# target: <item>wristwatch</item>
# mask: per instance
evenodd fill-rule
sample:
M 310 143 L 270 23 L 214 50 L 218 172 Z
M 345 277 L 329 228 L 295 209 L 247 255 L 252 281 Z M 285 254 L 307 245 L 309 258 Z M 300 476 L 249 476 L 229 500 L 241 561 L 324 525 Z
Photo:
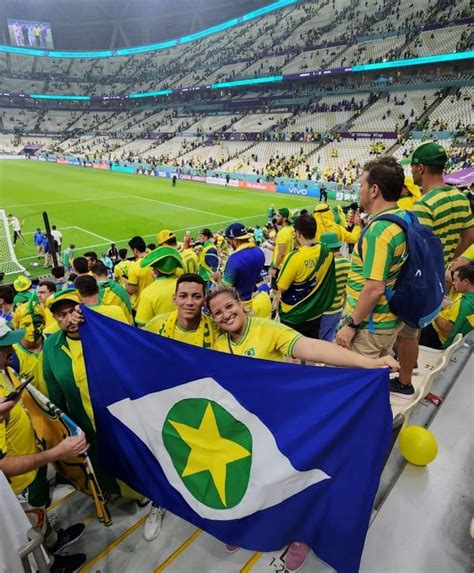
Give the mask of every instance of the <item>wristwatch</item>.
M 360 325 L 361 324 L 355 324 L 352 318 L 351 318 L 349 322 L 348 321 L 347 326 L 356 330 L 359 329 Z

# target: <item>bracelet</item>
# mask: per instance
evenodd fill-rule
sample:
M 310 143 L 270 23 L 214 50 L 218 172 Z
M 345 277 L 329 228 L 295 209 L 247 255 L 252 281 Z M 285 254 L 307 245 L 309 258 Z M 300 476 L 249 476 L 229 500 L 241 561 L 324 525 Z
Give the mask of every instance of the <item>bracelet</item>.
M 356 330 L 358 330 L 360 326 L 360 324 L 355 324 L 352 318 L 351 318 L 349 322 L 348 321 L 347 326 Z

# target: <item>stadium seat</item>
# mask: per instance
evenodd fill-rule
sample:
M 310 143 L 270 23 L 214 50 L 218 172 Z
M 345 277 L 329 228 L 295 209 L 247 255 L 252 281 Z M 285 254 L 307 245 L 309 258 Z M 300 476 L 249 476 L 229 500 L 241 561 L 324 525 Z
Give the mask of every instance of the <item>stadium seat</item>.
M 462 334 L 458 333 L 453 340 L 452 344 L 447 348 L 443 350 L 438 350 L 423 346 L 419 346 L 418 367 L 420 374 L 427 371 L 429 372 L 435 370 L 443 357 L 446 358 L 446 363 L 448 365 L 455 351 L 462 343 Z

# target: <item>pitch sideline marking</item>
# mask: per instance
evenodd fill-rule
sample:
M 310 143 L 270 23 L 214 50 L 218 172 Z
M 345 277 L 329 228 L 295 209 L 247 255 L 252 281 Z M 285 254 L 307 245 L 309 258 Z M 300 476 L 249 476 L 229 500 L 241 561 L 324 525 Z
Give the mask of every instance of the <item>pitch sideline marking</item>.
M 98 197 L 93 197 L 85 199 L 77 199 L 65 200 L 50 202 L 41 202 L 37 203 L 37 202 L 25 204 L 11 205 L 6 205 L 6 209 L 11 209 L 23 207 L 34 207 L 40 205 L 52 205 L 68 203 L 85 202 L 91 202 L 104 200 L 115 199 L 119 199 L 125 197 L 122 195 L 118 195 L 116 196 Z
M 165 205 L 171 206 L 176 208 L 183 209 L 214 216 L 223 217 L 223 215 L 212 212 L 206 211 L 201 210 L 181 205 L 179 205 L 154 199 L 140 196 L 136 195 L 127 195 L 123 197 L 128 197 L 138 199 L 149 201 Z M 234 220 L 230 217 L 226 217 L 226 220 Z
M 108 243 L 113 243 L 114 241 L 106 237 L 90 231 L 79 226 L 73 226 L 72 228 L 78 229 L 79 230 L 85 233 L 87 233 L 100 239 L 102 239 Z M 105 244 L 107 243 L 102 243 Z

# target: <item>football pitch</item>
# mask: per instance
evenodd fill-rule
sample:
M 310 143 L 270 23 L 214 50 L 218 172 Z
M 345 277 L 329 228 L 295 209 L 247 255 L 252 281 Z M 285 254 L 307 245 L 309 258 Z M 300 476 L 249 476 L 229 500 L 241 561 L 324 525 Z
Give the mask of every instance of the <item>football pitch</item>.
M 0 208 L 17 216 L 22 223 L 22 232 L 27 242 L 26 246 L 18 240 L 15 250 L 19 261 L 34 277 L 45 273 L 41 259 L 38 266 L 31 266 L 37 261 L 32 237 L 37 227 L 44 229 L 42 212 L 47 211 L 51 225 L 55 224 L 63 235 L 63 247 L 75 243 L 77 255 L 91 249 L 100 254 L 106 252 L 113 241 L 119 247 L 127 247 L 127 242 L 133 235 L 142 235 L 147 243 L 154 242 L 158 231 L 164 229 L 174 230 L 179 240 L 188 229 L 195 238 L 201 228 L 208 227 L 214 230 L 225 229 L 230 223 L 239 221 L 248 226 L 267 224 L 267 210 L 273 203 L 275 208 L 308 209 L 311 213 L 317 200 L 312 198 L 279 194 L 269 192 L 218 186 L 180 180 L 174 189 L 171 185 L 171 180 L 132 174 L 125 174 L 79 167 L 24 160 L 0 161 Z M 16 275 L 8 275 L 8 281 Z

